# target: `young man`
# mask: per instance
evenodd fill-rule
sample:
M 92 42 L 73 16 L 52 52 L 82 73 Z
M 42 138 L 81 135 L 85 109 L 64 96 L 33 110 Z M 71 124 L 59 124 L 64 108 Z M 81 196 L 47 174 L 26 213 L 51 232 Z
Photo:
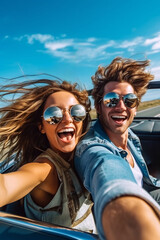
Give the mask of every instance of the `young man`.
M 141 153 L 141 147 L 138 137 L 133 133 L 129 127 L 133 120 L 142 97 L 146 91 L 148 83 L 154 78 L 150 73 L 145 72 L 145 68 L 149 65 L 149 61 L 136 61 L 131 59 L 115 58 L 109 66 L 105 67 L 99 67 L 94 77 L 92 77 L 94 87 L 92 95 L 94 99 L 98 118 L 95 124 L 89 131 L 78 145 L 75 156 L 75 167 L 85 186 L 91 193 L 95 204 L 94 209 L 97 227 L 101 239 L 114 240 L 155 240 L 160 239 L 160 207 L 158 203 L 160 196 L 158 187 L 160 187 L 160 181 L 150 176 L 148 172 L 147 167 Z M 149 193 L 143 188 L 155 190 Z

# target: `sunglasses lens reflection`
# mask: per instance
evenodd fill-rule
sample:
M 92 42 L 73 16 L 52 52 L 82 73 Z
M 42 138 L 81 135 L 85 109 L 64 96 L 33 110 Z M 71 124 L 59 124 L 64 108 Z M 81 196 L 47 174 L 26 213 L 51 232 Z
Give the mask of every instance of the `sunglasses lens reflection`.
M 70 113 L 73 119 L 78 122 L 84 120 L 86 116 L 86 111 L 83 105 L 78 104 L 76 105 L 75 105 L 71 108 Z
M 46 109 L 43 116 L 45 121 L 46 121 L 50 124 L 56 124 L 60 122 L 62 120 L 63 116 L 62 110 L 58 107 L 54 106 L 52 107 L 50 107 Z
M 111 93 L 106 94 L 103 99 L 103 102 L 106 107 L 112 107 L 110 108 L 115 107 L 116 107 L 117 103 L 118 105 L 119 99 L 119 95 L 113 92 L 109 92 Z
M 48 122 L 50 124 L 56 124 L 60 122 L 62 120 L 63 116 L 63 110 L 61 108 L 54 106 L 47 108 L 44 113 L 43 116 L 44 120 Z M 79 104 L 72 106 L 70 110 L 70 114 L 73 120 L 77 122 L 79 122 L 85 119 L 86 115 L 86 111 L 84 106 Z
M 103 102 L 106 107 L 110 107 L 111 108 L 116 107 L 120 100 L 120 96 L 117 94 L 113 92 L 109 92 L 111 93 L 107 93 L 103 98 Z M 129 108 L 133 108 L 137 106 L 138 106 L 138 99 L 136 95 L 132 93 L 129 93 L 122 97 L 122 99 L 124 102 L 125 106 Z
M 132 93 L 125 95 L 124 98 L 124 102 L 127 107 L 132 108 L 136 107 L 138 104 L 138 99 L 136 95 L 134 94 L 130 94 Z

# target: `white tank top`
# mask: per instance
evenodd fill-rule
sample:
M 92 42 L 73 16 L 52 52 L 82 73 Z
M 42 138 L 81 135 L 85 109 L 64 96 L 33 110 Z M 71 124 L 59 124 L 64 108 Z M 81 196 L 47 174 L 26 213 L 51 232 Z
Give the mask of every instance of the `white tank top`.
M 70 166 L 70 164 L 63 159 L 52 150 L 48 149 L 39 156 L 44 157 L 51 161 L 55 166 L 61 183 L 57 192 L 49 204 L 44 207 L 41 207 L 36 204 L 31 197 L 30 193 L 24 197 L 24 208 L 26 216 L 32 219 L 40 220 L 42 221 L 60 225 L 77 229 L 90 232 L 97 233 L 93 215 L 91 209 L 93 204 L 89 197 L 88 192 L 84 191 L 81 187 L 79 180 Z
M 141 188 L 143 184 L 143 176 L 141 171 L 134 158 L 133 155 L 132 155 L 134 163 L 134 167 L 132 167 L 129 163 L 129 165 L 136 180 L 137 183 Z

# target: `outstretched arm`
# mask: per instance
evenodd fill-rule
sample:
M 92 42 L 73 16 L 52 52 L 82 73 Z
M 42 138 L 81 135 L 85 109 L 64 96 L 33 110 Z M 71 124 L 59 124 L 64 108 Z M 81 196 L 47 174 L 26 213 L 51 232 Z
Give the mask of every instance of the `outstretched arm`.
M 24 165 L 20 169 L 15 172 L 3 174 L 0 174 L 0 207 L 15 201 L 22 198 L 23 197 L 31 191 L 37 186 L 45 180 L 51 171 L 51 165 L 47 163 L 32 162 Z
M 108 240 L 114 240 L 118 239 L 125 240 L 151 240 L 149 239 L 155 240 L 160 239 L 160 220 L 157 216 L 155 212 L 148 203 L 141 199 L 133 196 L 124 196 L 116 199 L 109 203 L 104 209 L 102 216 L 102 223 L 105 235 Z
M 157 228 L 157 225 L 160 228 L 159 218 L 157 217 L 159 213 L 160 208 L 154 200 L 145 190 L 138 186 L 128 164 L 126 160 L 120 157 L 115 155 L 110 151 L 106 149 L 102 146 L 94 144 L 92 147 L 87 146 L 84 150 L 84 146 L 80 149 L 75 156 L 75 166 L 78 173 L 82 180 L 85 187 L 91 192 L 94 202 L 94 210 L 96 222 L 97 229 L 99 233 L 101 239 L 110 239 L 130 239 L 129 234 L 125 231 L 127 238 L 124 238 L 120 235 L 121 229 L 119 230 L 119 234 L 118 238 L 117 237 L 116 233 L 118 233 L 117 229 L 113 225 L 116 218 L 117 224 L 117 228 L 122 226 L 122 230 L 126 224 L 126 230 L 128 226 L 133 232 L 134 227 L 134 223 L 133 218 L 137 223 L 137 228 L 141 226 L 145 234 L 145 228 L 143 224 L 144 223 L 143 218 L 147 219 L 145 227 L 149 223 L 150 219 L 156 220 L 156 225 L 150 230 L 149 236 L 152 237 L 152 233 L 154 230 L 159 237 L 160 232 Z M 121 199 L 125 198 L 125 203 L 121 208 Z M 119 213 L 116 209 L 116 206 L 119 206 Z M 138 238 L 142 239 L 149 240 L 147 238 Z M 134 207 L 132 207 L 132 203 L 135 203 Z M 109 235 L 110 237 L 112 232 L 112 237 L 108 238 Z M 135 207 L 136 211 L 132 211 Z M 139 209 L 143 209 L 140 213 Z M 137 217 L 141 212 L 141 216 Z

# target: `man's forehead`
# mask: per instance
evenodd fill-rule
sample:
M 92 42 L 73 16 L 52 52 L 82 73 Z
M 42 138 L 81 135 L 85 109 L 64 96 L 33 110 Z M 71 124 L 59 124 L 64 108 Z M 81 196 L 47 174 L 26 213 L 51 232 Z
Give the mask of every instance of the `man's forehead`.
M 111 81 L 107 83 L 104 88 L 104 94 L 110 92 L 116 92 L 120 94 L 134 93 L 134 90 L 131 84 L 127 82 L 121 82 Z

